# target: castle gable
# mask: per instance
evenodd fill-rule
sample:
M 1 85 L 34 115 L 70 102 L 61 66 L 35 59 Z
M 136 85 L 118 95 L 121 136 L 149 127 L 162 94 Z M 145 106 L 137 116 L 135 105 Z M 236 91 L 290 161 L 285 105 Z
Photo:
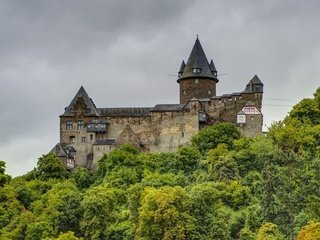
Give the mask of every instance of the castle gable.
M 82 114 L 86 116 L 97 116 L 99 115 L 97 111 L 94 103 L 87 93 L 83 87 L 82 85 L 79 90 L 71 102 L 68 107 L 65 108 L 65 112 L 60 116 L 74 116 L 77 114 Z

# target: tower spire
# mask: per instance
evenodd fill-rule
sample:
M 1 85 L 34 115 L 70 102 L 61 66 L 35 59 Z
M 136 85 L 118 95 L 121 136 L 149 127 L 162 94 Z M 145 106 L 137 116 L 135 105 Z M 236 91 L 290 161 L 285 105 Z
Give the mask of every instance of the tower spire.
M 183 70 L 183 71 L 179 76 L 178 83 L 182 79 L 197 77 L 198 78 L 207 78 L 212 79 L 218 82 L 217 76 L 217 72 L 213 63 L 213 61 L 209 64 L 207 58 L 199 40 L 198 35 L 197 36 L 195 43 Z M 182 68 L 180 68 L 179 73 L 181 69 Z

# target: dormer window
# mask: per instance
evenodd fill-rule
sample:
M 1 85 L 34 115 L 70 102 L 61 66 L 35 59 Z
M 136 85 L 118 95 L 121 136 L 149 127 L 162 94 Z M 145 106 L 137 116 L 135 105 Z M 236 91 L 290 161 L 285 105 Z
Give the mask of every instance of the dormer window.
M 194 74 L 200 74 L 201 72 L 201 68 L 193 68 L 192 71 Z

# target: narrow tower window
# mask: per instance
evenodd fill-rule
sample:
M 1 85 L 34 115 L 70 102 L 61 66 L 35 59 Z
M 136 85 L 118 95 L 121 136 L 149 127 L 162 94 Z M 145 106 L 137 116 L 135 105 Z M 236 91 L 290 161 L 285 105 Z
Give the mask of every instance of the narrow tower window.
M 208 90 L 208 94 L 211 95 L 211 90 Z

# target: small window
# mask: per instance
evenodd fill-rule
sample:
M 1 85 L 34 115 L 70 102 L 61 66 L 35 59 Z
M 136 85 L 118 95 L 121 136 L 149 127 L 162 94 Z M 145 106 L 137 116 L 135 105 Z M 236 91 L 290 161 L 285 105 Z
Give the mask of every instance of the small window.
M 198 74 L 201 73 L 201 68 L 193 68 L 192 71 L 194 74 Z
M 195 79 L 194 81 L 197 85 L 199 83 L 199 79 Z
M 211 95 L 211 90 L 208 90 L 208 94 Z
M 70 136 L 69 139 L 70 144 L 71 143 L 75 143 L 75 136 Z
M 86 137 L 82 137 L 81 140 L 81 142 L 86 142 Z
M 78 120 L 77 125 L 77 129 L 79 130 L 83 129 L 84 124 L 83 120 Z
M 90 140 L 93 140 L 93 134 L 90 134 Z
M 67 121 L 66 124 L 66 129 L 68 130 L 72 130 L 73 127 L 72 122 L 73 121 Z
M 184 138 L 184 132 L 181 132 L 182 138 Z

